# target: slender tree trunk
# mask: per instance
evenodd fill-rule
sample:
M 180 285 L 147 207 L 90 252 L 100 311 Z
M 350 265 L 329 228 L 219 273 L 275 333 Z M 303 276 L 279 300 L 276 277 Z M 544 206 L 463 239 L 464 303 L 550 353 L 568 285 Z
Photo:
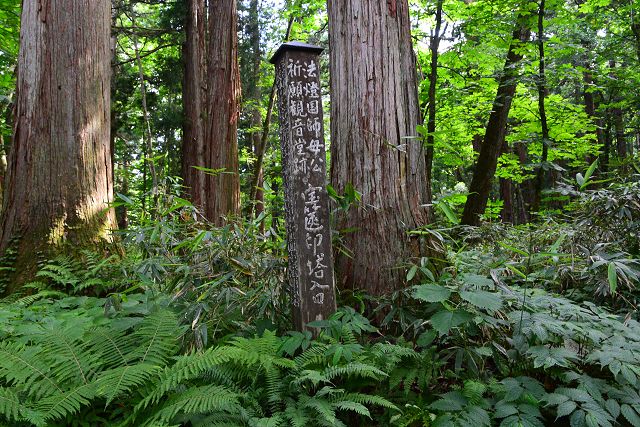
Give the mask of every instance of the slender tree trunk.
M 604 129 L 604 142 L 602 158 L 603 160 L 601 166 L 602 172 L 607 173 L 610 169 L 610 156 L 612 143 L 611 126 L 609 118 L 607 116 L 606 121 L 606 125 Z M 606 114 L 609 116 L 611 114 Z
M 631 27 L 634 38 L 636 53 L 639 63 L 640 61 L 640 20 L 638 17 L 638 9 L 634 9 L 632 8 L 630 17 L 631 19 Z
M 115 228 L 115 212 L 107 207 L 113 197 L 113 188 L 109 133 L 110 125 L 110 3 L 73 0 L 61 0 L 45 3 L 35 0 L 23 0 L 21 42 L 18 65 L 15 133 L 8 163 L 3 214 L 0 220 L 0 255 L 10 246 L 17 250 L 15 277 L 10 278 L 9 293 L 34 271 L 37 254 L 52 255 L 65 243 L 74 248 L 95 246 L 111 239 L 110 230 Z
M 525 21 L 525 17 L 520 15 L 512 37 L 511 45 L 509 49 L 490 116 L 469 190 L 469 195 L 463 212 L 462 223 L 469 225 L 479 225 L 481 216 L 485 211 L 490 193 L 502 142 L 506 131 L 506 126 L 510 108 L 517 84 L 517 65 L 523 57 L 517 48 L 529 39 L 530 31 Z
M 436 94 L 438 58 L 438 52 L 441 36 L 443 0 L 438 0 L 436 6 L 435 21 L 435 28 L 432 34 L 430 42 L 431 60 L 430 65 L 428 99 L 429 105 L 428 104 L 427 137 L 426 160 L 427 176 L 427 182 L 432 183 L 432 167 L 433 163 L 435 139 L 436 121 Z
M 409 237 L 407 231 L 430 223 L 430 184 L 427 180 L 424 148 L 417 137 L 416 127 L 421 121 L 417 96 L 417 74 L 411 42 L 408 0 L 373 1 L 353 0 L 349 2 L 328 0 L 330 46 L 331 98 L 331 182 L 338 192 L 343 192 L 348 183 L 363 195 L 360 203 L 338 219 L 338 230 L 354 230 L 344 235 L 345 246 L 352 252 L 352 258 L 338 253 L 335 260 L 341 287 L 364 289 L 372 295 L 386 294 L 403 285 L 405 275 L 401 265 L 412 257 L 429 254 L 429 250 L 418 239 Z
M 540 167 L 537 172 L 535 187 L 535 193 L 533 202 L 532 211 L 535 212 L 539 210 L 541 199 L 541 193 L 547 184 L 548 178 L 548 174 L 546 170 L 548 158 L 549 146 L 551 142 L 549 135 L 549 129 L 546 112 L 545 103 L 547 89 L 546 84 L 545 62 L 544 33 L 545 0 L 540 0 L 538 14 L 537 27 L 537 41 L 539 56 L 539 69 L 536 83 L 538 94 L 538 111 L 540 118 L 542 135 L 542 151 L 540 161 Z
M 499 182 L 500 188 L 500 196 L 503 201 L 503 206 L 501 216 L 502 222 L 507 223 L 515 223 L 514 218 L 513 187 L 513 183 L 510 179 L 504 178 L 500 178 Z M 507 140 L 503 140 L 502 149 L 502 154 L 510 152 L 510 148 L 506 141 Z
M 122 165 L 121 182 L 119 186 L 119 192 L 124 195 L 128 197 L 129 195 L 129 181 L 127 173 L 130 167 L 130 163 L 127 158 L 125 158 Z M 128 214 L 128 210 L 127 205 L 121 205 L 116 208 L 116 216 L 119 230 L 127 230 L 129 223 Z
M 7 162 L 6 155 L 4 149 L 4 139 L 1 133 L 0 136 L 0 214 L 2 211 L 2 202 L 3 198 L 4 186 L 5 176 L 7 168 Z
M 616 150 L 618 158 L 622 160 L 627 157 L 627 145 L 625 136 L 624 119 L 623 112 L 621 108 L 617 107 L 613 109 L 612 113 L 614 121 L 615 134 L 616 138 Z
M 260 109 L 260 105 L 262 100 L 262 93 L 259 86 L 260 74 L 260 68 L 262 60 L 262 54 L 260 46 L 260 28 L 258 4 L 258 0 L 251 0 L 249 5 L 248 22 L 246 28 L 246 32 L 249 42 L 251 60 L 249 82 L 247 93 L 247 99 L 252 102 L 251 121 L 252 134 L 251 135 L 251 144 L 255 156 L 259 158 L 261 149 L 261 131 L 262 117 Z M 250 204 L 251 211 L 257 218 L 264 210 L 264 193 L 263 191 L 264 179 L 262 168 L 255 170 L 256 174 L 251 181 L 252 182 Z M 261 223 L 262 230 L 265 224 Z M 252 186 L 255 181 L 255 187 Z
M 514 214 L 514 224 L 524 224 L 529 222 L 529 214 L 532 210 L 531 208 L 535 195 L 535 186 L 533 180 L 526 180 L 516 186 L 516 200 L 517 198 Z M 528 156 L 527 144 L 523 142 L 516 142 L 513 147 L 521 165 L 524 165 L 530 163 Z
M 604 139 L 601 118 L 597 115 L 597 111 L 595 102 L 594 95 L 591 89 L 593 86 L 593 79 L 591 69 L 591 63 L 585 65 L 585 70 L 583 74 L 583 80 L 584 86 L 583 95 L 586 113 L 596 126 L 595 134 L 596 142 L 599 146 L 604 146 Z M 591 162 L 596 159 L 590 159 Z
M 184 122 L 182 148 L 182 174 L 184 187 L 194 206 L 203 207 L 206 201 L 205 186 L 205 180 L 206 174 L 193 167 L 196 166 L 204 167 L 208 164 L 204 154 L 204 100 L 206 95 L 204 79 L 205 67 L 204 59 L 206 30 L 205 23 L 205 9 L 204 0 L 186 0 L 188 4 L 186 27 L 186 40 L 183 51 L 185 66 L 183 88 Z
M 8 143 L 0 132 L 0 215 L 2 214 L 3 200 L 7 167 L 7 154 L 10 149 L 11 136 Z M 3 108 L 2 118 L 4 118 L 7 128 L 12 130 L 13 126 L 13 103 L 10 99 L 5 108 Z
M 148 163 L 149 174 L 151 178 L 151 182 L 152 186 L 151 190 L 152 198 L 152 213 L 157 207 L 158 183 L 158 178 L 155 166 L 154 151 L 152 142 L 153 138 L 147 105 L 147 95 L 146 84 L 143 65 L 141 59 L 138 44 L 138 39 L 135 31 L 132 36 L 136 63 L 138 70 L 139 87 L 141 98 L 141 102 L 143 117 L 143 138 L 145 149 L 145 157 L 143 167 Z M 132 10 L 131 21 L 134 28 L 136 24 L 135 17 L 135 11 Z M 142 193 L 146 193 L 146 184 Z M 142 198 L 146 198 L 145 194 L 143 194 Z
M 257 200 L 257 196 L 260 185 L 260 181 L 263 176 L 263 168 L 264 158 L 266 151 L 271 121 L 275 101 L 276 89 L 276 84 L 274 79 L 269 97 L 266 114 L 263 124 L 261 137 L 256 154 L 257 159 L 255 164 L 250 192 L 250 200 Z M 294 21 L 294 17 L 290 17 L 285 35 L 284 42 L 288 41 Z M 254 216 L 258 213 L 254 212 Z
M 218 0 L 209 2 L 209 28 L 207 52 L 207 109 L 205 131 L 205 158 L 208 162 L 207 167 L 221 171 L 221 173 L 206 175 L 206 195 L 205 214 L 208 219 L 218 225 L 222 224 L 224 215 L 235 215 L 239 213 L 240 203 L 240 190 L 237 135 L 240 103 L 240 80 L 237 45 L 237 17 L 236 0 Z
M 500 196 L 503 201 L 503 205 L 501 214 L 501 218 L 503 223 L 507 223 L 514 224 L 513 188 L 513 184 L 511 180 L 504 178 L 500 178 L 499 182 L 500 186 Z
M 619 104 L 620 100 L 620 96 L 616 93 L 611 96 L 614 105 L 611 111 L 611 116 L 613 120 L 613 126 L 615 131 L 616 147 L 616 152 L 618 159 L 623 160 L 627 155 L 627 147 L 624 127 L 624 114 L 622 109 Z M 609 66 L 611 70 L 611 77 L 615 80 L 615 69 L 616 65 L 615 61 L 611 60 L 609 62 Z M 615 88 L 613 92 L 618 92 Z

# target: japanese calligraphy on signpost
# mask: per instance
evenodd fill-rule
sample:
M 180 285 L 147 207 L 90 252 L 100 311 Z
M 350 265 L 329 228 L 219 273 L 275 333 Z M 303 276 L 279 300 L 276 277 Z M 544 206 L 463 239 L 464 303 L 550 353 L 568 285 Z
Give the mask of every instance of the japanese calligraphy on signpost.
M 279 103 L 281 147 L 282 151 L 289 264 L 289 282 L 294 308 L 294 320 L 299 330 L 303 330 L 310 321 L 325 319 L 335 311 L 335 298 L 328 197 L 325 186 L 326 176 L 326 162 L 318 56 L 322 49 L 318 47 L 296 42 L 283 44 L 271 60 L 275 64 Z

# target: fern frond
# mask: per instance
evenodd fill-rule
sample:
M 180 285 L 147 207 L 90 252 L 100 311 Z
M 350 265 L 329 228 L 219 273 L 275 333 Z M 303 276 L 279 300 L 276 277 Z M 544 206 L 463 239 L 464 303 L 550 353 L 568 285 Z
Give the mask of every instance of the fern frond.
M 388 409 L 399 411 L 398 407 L 388 400 L 380 396 L 353 392 L 355 393 L 348 393 L 343 396 L 342 399 L 354 402 L 365 405 L 373 405 Z
M 267 396 L 270 408 L 274 413 L 279 411 L 281 402 L 282 383 L 282 379 L 280 371 L 277 367 L 273 366 L 265 366 L 265 374 L 267 389 Z
M 178 357 L 176 362 L 173 366 L 165 368 L 158 381 L 156 386 L 150 394 L 137 405 L 136 410 L 145 408 L 150 404 L 156 404 L 168 391 L 177 387 L 180 383 L 200 376 L 205 372 L 210 371 L 219 365 L 225 364 L 240 357 L 245 353 L 241 350 L 227 346 L 211 348 L 202 353 L 195 353 L 188 355 Z
M 61 329 L 58 324 L 42 330 L 35 336 L 37 340 L 43 347 L 44 353 L 51 360 L 50 371 L 58 383 L 87 384 L 90 380 L 94 370 L 98 364 L 97 359 L 95 354 L 87 350 L 85 343 L 79 339 L 79 335 L 82 331 L 80 328 L 73 330 L 73 328 Z
M 140 386 L 147 382 L 149 378 L 158 372 L 160 368 L 157 366 L 143 363 L 143 364 L 125 366 L 109 370 L 101 373 L 96 383 L 96 391 L 98 395 L 106 397 L 106 406 L 116 397 L 127 392 L 131 392 L 133 388 Z
M 310 424 L 310 420 L 304 410 L 299 407 L 294 400 L 288 399 L 286 403 L 286 407 L 284 413 L 290 423 L 291 427 L 305 427 Z
M 165 365 L 169 357 L 174 355 L 178 348 L 177 340 L 180 330 L 177 320 L 174 313 L 168 310 L 161 310 L 148 316 L 136 330 L 133 335 L 135 341 L 139 343 L 139 347 L 130 356 L 129 361 L 134 361 L 138 360 L 142 363 L 148 363 L 158 365 Z
M 322 372 L 315 370 L 308 369 L 298 373 L 292 380 L 291 383 L 292 385 L 299 386 L 305 382 L 310 381 L 314 387 L 321 383 L 326 383 L 331 382 Z
M 55 264 L 51 263 L 46 265 L 36 273 L 36 277 L 45 277 L 49 279 L 54 283 L 62 286 L 71 285 L 76 285 L 80 281 L 76 274 L 69 267 L 67 262 L 57 259 L 53 262 L 59 262 L 59 264 Z
M 345 325 L 343 325 L 341 333 L 342 342 L 345 344 L 350 345 L 354 345 L 358 344 L 358 341 L 352 329 L 351 329 Z
M 294 361 L 298 370 L 301 370 L 310 366 L 325 366 L 325 353 L 329 346 L 325 344 L 315 343 L 311 347 L 306 350 L 301 354 L 294 359 Z
M 332 405 L 335 408 L 339 410 L 351 411 L 356 413 L 362 416 L 367 416 L 365 417 L 371 418 L 370 411 L 363 405 L 359 403 L 347 400 L 340 400 L 342 401 L 333 402 Z
M 156 414 L 151 417 L 148 421 L 154 421 L 169 422 L 179 414 L 208 414 L 216 412 L 220 412 L 230 414 L 242 414 L 242 407 L 239 402 L 240 395 L 224 387 L 216 385 L 207 385 L 209 386 L 192 387 L 180 394 L 174 396 L 165 403 Z
M 75 413 L 79 411 L 82 406 L 88 405 L 90 400 L 95 396 L 95 385 L 91 383 L 54 395 L 46 397 L 38 402 L 36 409 L 41 412 L 44 420 L 56 420 Z
M 304 406 L 312 409 L 318 413 L 324 420 L 334 426 L 338 421 L 335 412 L 335 410 L 329 401 L 323 398 L 317 398 L 313 397 L 304 402 Z
M 48 373 L 49 367 L 42 362 L 43 357 L 39 357 L 41 348 L 27 347 L 17 343 L 3 342 L 0 345 L 0 376 L 6 379 L 7 383 L 21 388 L 29 395 L 33 396 L 37 399 L 43 396 L 63 393 L 63 391 L 55 380 Z
M 14 303 L 20 305 L 24 306 L 28 306 L 39 300 L 43 299 L 52 298 L 63 298 L 69 296 L 62 292 L 50 290 L 42 290 L 37 293 L 33 295 L 29 295 L 17 298 Z
M 81 280 L 78 284 L 74 286 L 73 291 L 76 293 L 80 292 L 89 288 L 96 288 L 98 287 L 103 288 L 107 285 L 103 279 L 96 277 L 92 277 L 85 280 Z
M 138 344 L 133 339 L 131 335 L 127 335 L 124 331 L 115 331 L 111 328 L 97 328 L 87 333 L 86 337 L 90 351 L 99 356 L 103 369 L 107 369 L 127 365 L 130 358 L 129 355 L 133 353 Z
M 10 421 L 12 420 L 17 421 L 21 418 L 22 411 L 23 409 L 17 394 L 13 391 L 6 388 L 0 387 L 0 414 Z
M 343 376 L 346 377 L 358 376 L 364 378 L 368 378 L 378 380 L 387 376 L 387 374 L 374 366 L 358 362 L 353 362 L 345 365 L 328 367 L 324 372 L 325 376 L 330 380 Z

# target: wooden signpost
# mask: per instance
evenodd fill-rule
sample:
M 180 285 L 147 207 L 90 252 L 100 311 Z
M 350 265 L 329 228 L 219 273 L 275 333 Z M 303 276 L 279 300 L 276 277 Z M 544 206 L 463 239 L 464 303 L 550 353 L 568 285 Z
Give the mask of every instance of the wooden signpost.
M 276 67 L 276 83 L 278 95 L 285 203 L 285 215 L 287 234 L 289 266 L 288 271 L 289 284 L 292 295 L 294 322 L 298 331 L 304 331 L 309 322 L 326 319 L 336 311 L 328 195 L 326 189 L 326 163 L 322 104 L 319 75 L 320 75 L 318 56 L 323 48 L 299 42 L 289 42 L 281 45 L 271 60 Z

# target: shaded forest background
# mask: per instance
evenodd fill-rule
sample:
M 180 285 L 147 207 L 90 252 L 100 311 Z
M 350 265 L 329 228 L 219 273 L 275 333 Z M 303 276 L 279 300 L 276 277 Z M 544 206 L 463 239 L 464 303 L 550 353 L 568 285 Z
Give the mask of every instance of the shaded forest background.
M 0 0 L 0 424 L 14 426 L 139 425 L 168 426 L 546 426 L 640 426 L 640 178 L 640 5 L 635 0 L 356 0 L 344 1 L 188 0 L 104 2 Z M 271 54 L 287 40 L 299 40 L 326 48 L 320 59 L 325 132 L 338 309 L 334 315 L 294 332 L 289 285 L 278 111 Z

